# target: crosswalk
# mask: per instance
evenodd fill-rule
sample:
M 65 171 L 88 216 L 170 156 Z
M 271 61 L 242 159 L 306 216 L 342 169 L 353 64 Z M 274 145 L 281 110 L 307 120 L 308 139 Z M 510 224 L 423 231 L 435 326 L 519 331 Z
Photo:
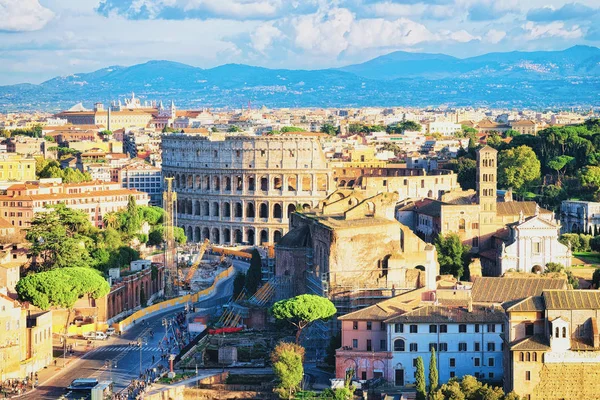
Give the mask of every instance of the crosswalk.
M 140 352 L 140 348 L 137 346 L 109 345 L 107 346 L 98 347 L 94 350 L 97 351 L 121 352 L 131 351 L 135 351 Z M 142 346 L 142 352 L 161 352 L 161 348 L 158 346 Z

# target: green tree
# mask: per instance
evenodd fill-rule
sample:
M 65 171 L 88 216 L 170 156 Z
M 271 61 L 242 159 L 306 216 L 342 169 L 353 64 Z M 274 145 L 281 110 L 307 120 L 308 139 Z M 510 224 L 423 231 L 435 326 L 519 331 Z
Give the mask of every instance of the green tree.
M 293 325 L 297 329 L 296 336 L 296 343 L 299 344 L 302 331 L 313 322 L 319 320 L 326 320 L 334 316 L 337 310 L 331 301 L 318 295 L 303 294 L 289 299 L 277 301 L 272 307 L 270 311 L 275 318 L 279 320 L 286 320 Z
M 281 342 L 275 348 L 271 354 L 271 359 L 274 373 L 277 378 L 278 383 L 275 391 L 279 394 L 280 398 L 292 399 L 295 392 L 299 390 L 304 372 L 303 368 L 304 352 L 304 348 L 296 344 L 291 343 Z
M 564 177 L 565 170 L 574 162 L 575 158 L 570 156 L 563 155 L 561 156 L 557 156 L 548 161 L 547 165 L 551 169 L 556 171 L 557 175 L 557 181 L 559 185 L 561 181 L 561 171 Z
M 107 139 L 113 136 L 113 132 L 110 130 L 106 129 L 102 131 L 101 130 L 100 135 Z
M 338 132 L 338 129 L 332 124 L 326 123 L 321 126 L 321 132 L 325 133 L 331 136 L 336 136 Z
M 430 391 L 434 391 L 438 388 L 439 382 L 439 378 L 437 366 L 437 362 L 435 349 L 431 346 L 431 352 L 429 368 L 429 383 Z
M 390 134 L 394 133 L 396 134 L 400 133 L 404 133 L 406 131 L 420 131 L 422 130 L 422 126 L 418 123 L 413 121 L 404 121 L 397 124 L 391 125 L 387 127 L 386 132 Z
M 503 144 L 502 138 L 498 133 L 495 132 L 491 133 L 487 136 L 486 144 L 490 146 L 497 149 Z
M 293 126 L 285 126 L 280 129 L 280 130 L 282 133 L 295 132 L 305 132 L 306 130 L 302 128 Z
M 504 136 L 507 137 L 515 137 L 520 135 L 521 133 L 517 131 L 512 129 L 508 129 L 508 130 L 504 132 Z
M 579 289 L 579 280 L 575 277 L 570 269 L 566 269 L 562 264 L 558 263 L 551 262 L 546 264 L 546 268 L 544 272 L 544 275 L 557 273 L 561 274 L 565 274 L 567 278 L 569 284 L 572 285 L 573 289 Z
M 96 270 L 89 268 L 72 267 L 37 273 L 28 275 L 19 280 L 16 287 L 17 292 L 21 300 L 30 302 L 35 306 L 45 311 L 52 306 L 71 308 L 80 297 L 87 295 L 95 299 L 105 296 L 109 293 L 110 287 L 105 278 Z
M 477 165 L 475 160 L 468 158 L 464 157 L 460 157 L 457 161 L 456 171 L 457 175 L 457 180 L 463 190 L 476 189 Z
M 416 400 L 426 400 L 427 393 L 426 388 L 425 376 L 423 359 L 419 356 L 416 360 L 416 374 L 415 378 Z
M 241 128 L 235 125 L 233 125 L 229 127 L 227 131 L 230 133 L 240 132 L 244 131 Z
M 140 290 L 140 303 L 142 307 L 146 307 L 147 305 L 147 300 L 145 292 L 143 285 Z
M 127 210 L 127 221 L 124 227 L 125 233 L 132 236 L 140 230 L 141 226 L 141 221 L 138 208 L 134 196 L 130 195 L 128 199 Z
M 218 132 L 218 127 L 217 129 L 214 125 L 211 129 L 211 132 L 215 133 Z
M 588 166 L 579 171 L 578 178 L 580 182 L 581 186 L 582 186 L 591 190 L 597 191 L 600 186 L 600 166 Z
M 541 174 L 541 164 L 533 150 L 527 146 L 521 146 L 501 151 L 498 157 L 498 182 L 501 187 L 506 188 L 512 188 L 516 191 L 522 193 L 539 181 Z
M 244 288 L 246 279 L 246 275 L 243 273 L 238 272 L 235 277 L 234 279 L 233 286 L 233 299 L 237 299 L 240 295 L 242 292 Z
M 454 233 L 450 233 L 446 235 L 439 235 L 434 241 L 438 255 L 438 260 L 440 267 L 440 272 L 443 274 L 450 274 L 459 279 L 464 275 L 465 267 L 469 265 L 470 259 L 469 253 L 470 248 L 462 243 L 458 235 Z
M 245 286 L 247 295 L 250 296 L 254 295 L 258 289 L 260 285 L 262 277 L 262 260 L 260 254 L 256 248 L 251 251 L 251 257 L 250 266 L 247 273 L 246 278 L 246 282 Z

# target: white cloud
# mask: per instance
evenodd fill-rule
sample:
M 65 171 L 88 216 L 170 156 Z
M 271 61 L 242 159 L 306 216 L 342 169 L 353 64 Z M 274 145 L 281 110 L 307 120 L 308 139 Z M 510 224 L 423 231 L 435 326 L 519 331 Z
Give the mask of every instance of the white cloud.
M 170 3 L 183 3 L 183 11 L 201 10 L 218 15 L 238 18 L 263 17 L 274 17 L 281 4 L 281 0 L 190 0 L 162 0 Z M 170 5 L 175 7 L 176 4 Z
M 274 40 L 281 37 L 283 33 L 271 23 L 265 23 L 260 25 L 252 32 L 250 36 L 251 40 L 251 46 L 257 51 L 264 55 L 266 51 L 272 44 Z
M 567 28 L 564 22 L 554 22 L 547 24 L 539 24 L 529 21 L 521 26 L 525 32 L 525 38 L 528 40 L 534 40 L 553 37 L 555 38 L 572 39 L 582 38 L 583 34 L 581 28 L 577 25 Z
M 481 40 L 481 37 L 477 36 L 474 36 L 465 30 L 460 30 L 458 31 L 444 31 L 440 32 L 441 36 L 440 35 L 439 40 L 449 39 L 452 41 L 460 43 L 465 43 L 470 42 L 476 40 Z
M 320 11 L 316 13 L 297 17 L 292 20 L 292 24 L 294 32 L 294 43 L 299 49 L 318 54 L 328 55 L 336 57 L 347 48 L 348 44 L 346 37 L 351 28 L 354 21 L 354 17 L 350 11 L 344 8 L 336 8 L 326 11 Z
M 483 40 L 486 42 L 493 44 L 499 43 L 500 41 L 506 37 L 506 33 L 507 32 L 494 29 L 491 29 L 484 35 Z
M 0 0 L 0 31 L 34 31 L 42 29 L 54 16 L 53 12 L 47 8 L 43 7 L 38 0 Z

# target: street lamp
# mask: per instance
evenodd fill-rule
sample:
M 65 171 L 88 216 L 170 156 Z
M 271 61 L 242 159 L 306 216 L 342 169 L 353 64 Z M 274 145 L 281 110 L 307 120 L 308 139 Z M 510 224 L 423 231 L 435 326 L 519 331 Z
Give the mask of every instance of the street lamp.
M 139 364 L 140 378 L 142 375 L 142 351 L 143 345 L 147 344 L 147 340 L 146 342 L 145 339 L 143 336 L 137 339 L 137 345 L 139 346 L 140 354 Z

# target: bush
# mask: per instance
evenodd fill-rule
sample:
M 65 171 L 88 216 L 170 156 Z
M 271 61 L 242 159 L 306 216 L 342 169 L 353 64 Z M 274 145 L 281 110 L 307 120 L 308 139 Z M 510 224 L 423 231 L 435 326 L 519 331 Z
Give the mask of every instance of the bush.
M 560 236 L 559 242 L 567 246 L 570 244 L 573 252 L 587 252 L 591 250 L 591 243 L 594 238 L 591 235 L 575 233 L 567 233 Z M 600 245 L 600 238 L 596 244 L 596 245 Z
M 590 248 L 591 250 L 600 252 L 600 236 L 594 236 L 590 241 Z

